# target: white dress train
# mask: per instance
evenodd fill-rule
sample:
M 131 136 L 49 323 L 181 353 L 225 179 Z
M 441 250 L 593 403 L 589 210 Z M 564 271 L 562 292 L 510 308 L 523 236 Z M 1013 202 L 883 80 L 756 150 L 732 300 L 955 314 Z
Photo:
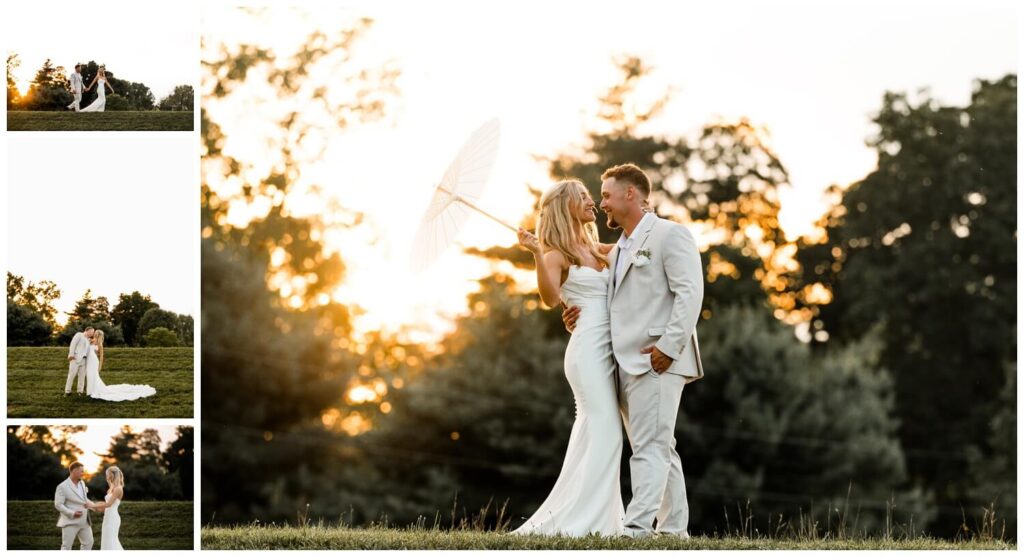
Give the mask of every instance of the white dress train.
M 129 384 L 105 385 L 99 375 L 99 361 L 95 345 L 90 344 L 89 350 L 86 361 L 86 392 L 89 397 L 109 401 L 122 401 L 133 400 L 155 395 L 156 389 L 148 385 L 133 385 Z
M 105 108 L 105 97 L 106 79 L 98 79 L 96 83 L 98 87 L 98 96 L 94 101 L 84 108 L 80 109 L 80 112 L 104 112 Z
M 612 536 L 623 533 L 624 512 L 620 484 L 620 466 L 622 451 L 622 425 L 615 382 L 616 368 L 612 352 L 609 312 L 607 308 L 607 292 L 610 275 L 608 268 L 600 271 L 584 266 L 571 266 L 566 280 L 561 287 L 561 297 L 567 304 L 578 306 L 581 310 L 564 355 L 565 374 L 575 398 L 576 414 L 563 464 L 558 479 L 547 498 L 529 519 L 512 533 L 577 536 L 592 534 Z
M 101 531 L 100 546 L 100 550 L 124 550 L 119 540 L 119 529 L 121 522 L 118 510 L 121 499 L 116 499 L 110 506 L 104 509 L 104 514 Z M 109 492 L 105 497 L 105 502 L 110 503 L 111 494 Z

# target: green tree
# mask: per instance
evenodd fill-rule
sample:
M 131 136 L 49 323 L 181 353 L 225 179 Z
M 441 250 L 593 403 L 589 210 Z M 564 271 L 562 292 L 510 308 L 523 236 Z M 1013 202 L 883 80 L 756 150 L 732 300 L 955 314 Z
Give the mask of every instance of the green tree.
M 159 308 L 158 304 L 152 301 L 150 295 L 144 295 L 136 290 L 130 294 L 121 294 L 117 304 L 111 309 L 111 318 L 113 324 L 120 327 L 123 333 L 127 345 L 134 346 L 139 345 L 140 341 L 136 334 L 141 319 L 148 309 Z
M 177 330 L 179 321 L 177 315 L 173 312 L 156 307 L 147 310 L 143 315 L 139 321 L 136 335 L 140 338 L 145 338 L 151 330 L 158 327 L 173 331 Z
M 21 104 L 26 110 L 62 110 L 74 100 L 70 91 L 70 86 L 63 67 L 54 65 L 48 58 L 37 72 L 27 93 Z
M 177 328 L 174 330 L 184 346 L 193 346 L 194 342 L 194 320 L 191 315 L 179 314 L 177 317 Z
M 113 93 L 106 96 L 105 110 L 110 111 L 125 111 L 134 109 L 130 104 L 128 99 L 121 95 Z
M 7 481 L 7 500 L 44 500 L 52 498 L 55 487 L 68 475 L 62 461 L 61 456 L 45 441 L 37 436 L 19 436 L 19 430 L 23 430 L 28 426 L 7 426 L 7 465 L 6 469 Z
M 72 441 L 71 437 L 86 430 L 86 426 L 52 426 L 35 425 L 31 426 L 23 426 L 17 429 L 18 437 L 27 443 L 42 443 L 58 456 L 61 461 L 69 464 L 82 454 L 82 450 Z
M 20 61 L 17 53 L 9 52 L 7 58 L 6 64 L 7 76 L 7 103 L 6 105 L 8 112 L 16 109 L 20 99 L 20 92 L 18 91 L 16 82 L 13 75 L 14 71 L 20 66 Z
M 1017 486 L 1016 401 L 1016 361 L 1004 363 L 1005 382 L 998 398 L 994 401 L 986 442 L 984 448 L 972 447 L 969 452 L 970 490 L 972 516 L 978 520 L 967 527 L 978 527 L 983 521 L 986 509 L 994 513 L 995 533 L 999 534 L 1005 526 L 1005 538 L 1015 539 L 1017 530 L 1016 521 L 1017 505 L 1016 490 Z
M 878 534 L 886 523 L 887 502 L 894 498 L 899 512 L 896 523 L 924 526 L 933 515 L 927 496 L 908 482 L 905 460 L 897 435 L 891 376 L 877 364 L 881 346 L 876 331 L 847 346 L 816 356 L 807 344 L 797 341 L 790 326 L 784 325 L 759 308 L 727 307 L 701 326 L 700 334 L 705 378 L 686 387 L 676 431 L 690 496 L 691 524 L 700 531 L 722 530 L 723 511 L 736 521 L 735 511 L 750 502 L 760 529 L 766 528 L 769 515 L 794 519 L 811 514 L 822 525 L 829 520 L 824 514 L 843 507 L 849 494 L 850 507 L 859 513 L 857 526 Z
M 150 329 L 143 339 L 143 345 L 147 347 L 169 347 L 180 346 L 181 342 L 175 332 L 163 327 L 155 327 Z
M 1016 75 L 1009 75 L 995 81 L 978 80 L 968 107 L 945 106 L 923 94 L 915 103 L 905 94 L 887 93 L 875 121 L 879 133 L 869 141 L 878 153 L 878 168 L 845 190 L 832 190 L 838 201 L 821 223 L 826 232 L 820 243 L 808 242 L 800 246 L 801 271 L 790 276 L 790 289 L 799 292 L 817 283 L 831 292 L 831 304 L 806 304 L 816 315 L 814 325 L 842 343 L 857 337 L 876 323 L 883 323 L 881 364 L 894 373 L 901 441 L 905 446 L 928 452 L 909 461 L 910 477 L 935 488 L 939 507 L 946 509 L 935 526 L 941 532 L 954 532 L 963 519 L 959 509 L 969 498 L 966 450 L 986 438 L 992 411 L 988 401 L 997 399 L 1003 380 L 1003 362 L 1015 360 L 1016 284 Z
M 340 402 L 345 384 L 357 374 L 356 358 L 345 350 L 351 330 L 349 308 L 333 303 L 321 304 L 320 293 L 327 294 L 340 282 L 345 269 L 339 254 L 328 252 L 320 239 L 326 225 L 317 218 L 296 217 L 288 208 L 290 188 L 303 180 L 302 168 L 308 161 L 302 138 L 379 119 L 393 101 L 395 70 L 365 66 L 352 51 L 372 24 L 366 19 L 339 30 L 313 31 L 295 52 L 284 56 L 258 44 L 221 45 L 203 61 L 203 89 L 212 104 L 224 99 L 266 103 L 284 96 L 309 109 L 261 114 L 275 129 L 266 138 L 270 160 L 257 161 L 267 173 L 249 181 L 239 194 L 218 191 L 217 184 L 249 174 L 257 165 L 228 155 L 234 132 L 202 112 L 203 185 L 202 190 L 202 306 L 203 410 L 202 509 L 205 519 L 232 521 L 281 512 L 286 503 L 323 492 L 337 466 L 336 434 L 325 430 L 320 414 Z M 228 208 L 267 204 L 246 226 L 233 226 L 227 219 Z M 271 272 L 289 277 L 289 283 L 297 286 L 287 299 L 266 281 Z M 328 212 L 346 220 L 332 226 L 358 226 L 359 215 L 333 205 Z M 313 443 L 296 445 L 287 440 L 296 437 L 314 439 Z M 324 95 L 328 87 L 341 95 Z M 281 260 L 272 265 L 272 252 Z
M 189 111 L 193 110 L 194 104 L 193 96 L 194 98 L 193 87 L 190 85 L 179 85 L 169 94 L 159 101 L 159 110 L 184 111 Z
M 111 322 L 112 320 L 109 303 L 106 297 L 93 297 L 91 290 L 87 290 L 79 300 L 75 304 L 74 308 L 69 314 L 70 320 L 83 321 L 100 321 Z
M 183 499 L 189 501 L 193 500 L 194 484 L 194 434 L 193 427 L 187 426 L 180 426 L 176 428 L 177 437 L 169 445 L 163 454 L 164 465 L 171 474 L 176 474 L 179 480 Z
M 141 111 L 155 109 L 155 98 L 149 87 L 142 83 L 136 82 L 122 82 L 122 89 L 118 89 L 119 95 L 123 96 L 126 100 L 130 110 Z
M 170 473 L 165 466 L 159 433 L 155 429 L 134 430 L 129 427 L 123 427 L 119 433 L 112 438 L 107 453 L 103 455 L 102 469 L 115 465 L 121 469 L 125 477 L 125 497 L 132 500 L 177 500 L 182 498 L 180 479 L 177 474 Z M 90 489 L 105 492 L 108 487 L 103 473 L 92 476 L 87 483 Z
M 53 331 L 52 327 L 40 314 L 26 306 L 7 301 L 7 346 L 44 346 L 50 343 Z
M 52 327 L 57 327 L 56 318 L 57 310 L 53 303 L 62 293 L 52 281 L 42 281 L 38 283 L 27 282 L 23 277 L 8 272 L 7 277 L 7 301 L 27 307 L 41 316 Z

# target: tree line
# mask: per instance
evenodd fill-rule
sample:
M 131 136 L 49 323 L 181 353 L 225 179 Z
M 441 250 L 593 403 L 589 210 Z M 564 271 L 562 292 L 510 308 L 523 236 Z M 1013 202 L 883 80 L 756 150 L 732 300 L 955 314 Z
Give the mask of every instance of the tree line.
M 636 103 L 639 86 L 651 70 L 639 57 L 617 59 L 622 79 L 598 98 L 599 124 L 584 144 L 544 158 L 553 179 L 578 176 L 596 195 L 603 169 L 632 161 L 652 175 L 657 191 L 651 203 L 661 215 L 705 228 L 713 241 L 701 255 L 707 279 L 700 331 L 706 377 L 685 392 L 676 432 L 690 496 L 692 532 L 724 532 L 748 504 L 757 528 L 767 527 L 767 519 L 804 516 L 823 524 L 846 504 L 865 530 L 880 532 L 893 522 L 944 537 L 960 536 L 991 510 L 1015 537 L 1016 75 L 977 81 L 967 106 L 947 106 L 926 95 L 886 94 L 873 118 L 878 167 L 853 184 L 829 188 L 831 207 L 808 237 L 789 238 L 779 224 L 780 190 L 790 186 L 788 172 L 763 129 L 748 120 L 717 122 L 672 137 L 643 134 L 643 123 L 657 117 L 669 97 Z M 394 335 L 352 339 L 351 308 L 321 301 L 320 294 L 344 280 L 344 253 L 325 253 L 318 217 L 296 218 L 288 211 L 288 188 L 303 172 L 287 143 L 271 173 L 238 196 L 222 195 L 210 183 L 237 176 L 247 165 L 225 153 L 228 133 L 204 114 L 204 166 L 203 201 L 204 408 L 203 519 L 231 522 L 286 520 L 308 505 L 310 516 L 408 524 L 454 510 L 459 514 L 506 503 L 515 525 L 542 501 L 559 472 L 574 413 L 561 367 L 567 338 L 558 311 L 546 311 L 498 264 L 467 301 L 468 312 L 437 348 L 411 344 Z M 247 45 L 207 62 L 213 96 L 230 96 L 245 83 L 246 68 L 265 67 L 298 93 L 310 74 Z M 269 270 L 316 278 L 286 304 L 265 279 Z M 243 228 L 227 225 L 227 208 L 260 200 L 272 208 Z M 515 247 L 467 251 L 529 269 L 530 257 Z M 370 107 L 337 106 L 370 122 L 390 107 L 387 96 Z M 299 118 L 281 122 L 283 143 L 316 125 Z M 349 88 L 377 87 L 374 73 L 365 73 Z M 598 219 L 602 242 L 617 237 Z M 628 501 L 628 474 L 623 474 L 623 494 Z
M 7 279 L 7 346 L 44 346 L 68 344 L 76 333 L 90 327 L 104 331 L 106 346 L 154 347 L 193 346 L 194 337 L 193 317 L 164 310 L 149 296 L 136 291 L 120 295 L 116 304 L 112 308 L 108 299 L 102 296 L 94 297 L 90 289 L 76 303 L 63 326 L 57 323 L 57 310 L 53 303 L 62 294 L 54 282 L 45 280 L 35 283 L 8 272 Z
M 69 77 L 73 69 L 69 70 L 62 66 L 56 65 L 48 58 L 37 71 L 28 90 L 23 96 L 18 90 L 13 75 L 14 70 L 20 66 L 20 60 L 17 54 L 9 53 L 7 59 L 7 110 L 52 111 L 64 110 L 73 100 Z M 194 106 L 193 86 L 185 84 L 176 86 L 171 93 L 157 101 L 150 88 L 143 83 L 119 79 L 110 68 L 106 68 L 106 78 L 115 92 L 106 96 L 106 111 L 144 111 L 151 110 L 174 111 L 192 111 Z M 94 60 L 81 65 L 81 74 L 85 88 L 89 85 L 97 74 L 100 66 Z M 99 94 L 95 87 L 82 95 L 81 107 L 88 106 Z
M 125 427 L 112 438 L 98 470 L 87 470 L 86 482 L 93 500 L 108 490 L 103 472 L 108 466 L 116 465 L 125 473 L 125 498 L 133 501 L 152 500 L 192 500 L 194 471 L 193 427 L 180 425 L 176 429 L 177 437 L 165 449 L 161 449 L 161 437 L 156 429 L 137 431 Z M 7 431 L 8 500 L 51 500 L 56 486 L 68 476 L 68 466 L 82 454 L 82 450 L 70 439 L 72 435 L 85 430 L 87 426 L 8 426 Z

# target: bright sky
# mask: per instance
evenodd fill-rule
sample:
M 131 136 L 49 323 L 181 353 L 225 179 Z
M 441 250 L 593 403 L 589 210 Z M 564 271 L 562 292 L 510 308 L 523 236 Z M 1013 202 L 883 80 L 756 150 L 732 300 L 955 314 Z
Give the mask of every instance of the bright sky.
M 71 438 L 78 447 L 82 449 L 83 454 L 79 456 L 79 460 L 85 467 L 86 473 L 93 474 L 100 472 L 101 457 L 109 449 L 112 438 L 120 432 L 123 424 L 111 423 L 100 423 L 105 421 L 97 421 L 87 427 L 85 431 L 72 435 Z M 162 450 L 166 449 L 177 437 L 176 425 L 147 425 L 141 426 L 131 426 L 133 431 L 140 432 L 146 429 L 156 429 L 160 436 Z M 130 481 L 130 477 L 125 479 Z
M 10 1 L 4 5 L 3 44 L 7 51 L 17 53 L 22 63 L 15 73 L 18 90 L 25 93 L 36 72 L 49 57 L 54 65 L 66 67 L 69 76 L 76 62 L 86 63 L 92 61 L 102 64 L 119 79 L 145 83 L 152 91 L 157 101 L 171 92 L 176 85 L 194 84 L 198 51 L 195 1 L 187 0 L 142 9 L 136 0 L 107 0 L 97 3 L 63 0 L 49 2 Z
M 824 208 L 819 195 L 831 183 L 848 184 L 873 170 L 876 159 L 864 142 L 873 132 L 870 118 L 886 90 L 914 91 L 927 86 L 942 103 L 966 104 L 975 78 L 996 78 L 1017 69 L 1016 11 L 1009 1 L 828 2 L 743 1 L 671 3 L 648 1 L 622 3 L 479 2 L 455 1 L 408 4 L 353 2 L 308 13 L 283 8 L 259 19 L 222 5 L 204 6 L 202 28 L 208 47 L 246 42 L 269 46 L 285 56 L 316 27 L 331 33 L 346 19 L 370 15 L 377 23 L 355 54 L 358 60 L 391 60 L 401 69 L 400 96 L 386 123 L 327 135 L 325 156 L 304 168 L 306 182 L 318 184 L 347 207 L 365 212 L 370 226 L 350 234 L 331 236 L 328 240 L 343 252 L 349 275 L 335 297 L 367 309 L 357 326 L 363 330 L 420 323 L 435 335 L 448 327 L 437 315 L 460 312 L 476 278 L 487 272 L 487 264 L 451 249 L 426 275 L 413 277 L 407 269 L 412 238 L 436 182 L 467 136 L 489 117 L 499 116 L 503 126 L 501 151 L 481 206 L 514 224 L 531 206 L 525 183 L 545 187 L 552 181 L 533 155 L 550 155 L 580 144 L 593 124 L 597 96 L 618 79 L 611 58 L 622 53 L 638 54 L 656 69 L 647 86 L 650 99 L 671 85 L 679 90 L 665 112 L 643 132 L 693 134 L 706 122 L 745 116 L 769 129 L 771 143 L 790 173 L 793 189 L 783 192 L 782 224 L 790 235 L 805 233 Z M 230 137 L 229 153 L 248 161 L 267 160 L 262 136 L 268 123 L 251 103 L 204 103 Z M 459 240 L 469 246 L 510 245 L 515 237 L 485 219 L 472 216 Z M 309 212 L 322 210 L 318 204 L 304 206 Z
M 152 297 L 164 309 L 194 316 L 194 239 L 198 229 L 198 212 L 194 187 L 194 139 L 188 134 L 158 134 L 147 131 L 143 142 L 130 132 L 57 134 L 44 132 L 20 134 L 17 141 L 9 141 L 8 243 L 9 271 L 33 282 L 52 280 L 63 292 L 56 305 L 61 323 L 88 288 L 97 296 L 106 296 L 113 307 L 119 295 L 137 290 Z

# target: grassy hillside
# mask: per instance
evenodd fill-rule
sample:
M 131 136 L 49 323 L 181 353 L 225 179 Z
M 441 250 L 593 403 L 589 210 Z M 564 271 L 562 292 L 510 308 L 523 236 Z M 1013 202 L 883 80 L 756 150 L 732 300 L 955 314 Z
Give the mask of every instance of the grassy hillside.
M 447 531 L 422 528 L 399 529 L 389 528 L 360 529 L 326 526 L 304 526 L 247 525 L 243 526 L 203 528 L 201 534 L 202 550 L 257 550 L 278 549 L 301 550 L 401 550 L 409 549 L 440 550 L 490 549 L 501 550 L 667 550 L 692 549 L 717 550 L 758 549 L 800 550 L 815 549 L 844 550 L 883 550 L 1014 549 L 1014 545 L 995 540 L 951 542 L 929 538 L 902 539 L 860 538 L 777 539 L 765 537 L 693 537 L 687 540 L 664 536 L 637 540 L 613 537 L 567 538 L 563 537 L 520 536 L 510 534 L 464 530 Z
M 155 395 L 134 401 L 112 402 L 97 400 L 74 394 L 64 397 L 64 386 L 68 374 L 67 347 L 17 347 L 7 349 L 8 364 L 7 375 L 8 403 L 8 416 L 12 418 L 190 418 L 194 417 L 193 392 L 194 388 L 193 351 L 192 347 L 160 348 L 107 348 L 101 377 L 106 384 L 149 384 L 157 390 Z M 72 388 L 73 394 L 77 388 L 77 382 Z
M 192 502 L 170 501 L 146 501 L 142 502 L 124 501 L 118 509 L 122 520 L 119 536 L 122 546 L 127 550 L 153 550 L 194 549 L 194 518 Z M 60 549 L 61 532 L 56 526 L 58 514 L 51 501 L 8 501 L 7 506 L 7 549 Z M 94 538 L 94 549 L 99 549 L 102 518 L 102 513 L 93 513 L 92 519 Z M 74 549 L 78 549 L 77 540 Z
M 193 112 L 142 111 L 111 111 L 95 113 L 82 113 L 51 111 L 10 111 L 7 116 L 8 131 L 192 131 L 194 126 Z

